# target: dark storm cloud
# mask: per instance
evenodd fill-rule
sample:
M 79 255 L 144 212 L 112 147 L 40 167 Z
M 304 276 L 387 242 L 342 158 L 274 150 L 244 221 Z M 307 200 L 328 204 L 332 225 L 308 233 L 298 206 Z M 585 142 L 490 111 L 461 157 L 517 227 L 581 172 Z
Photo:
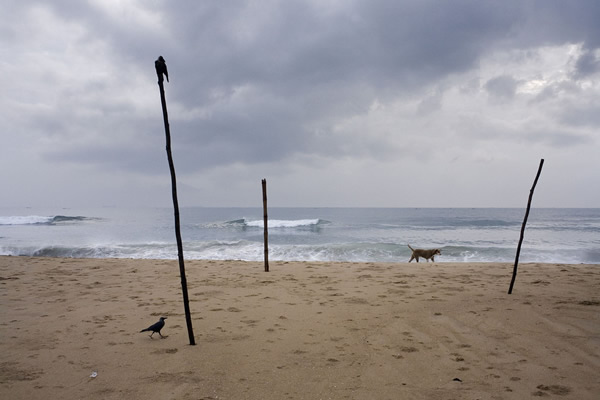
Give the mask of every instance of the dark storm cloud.
M 316 128 L 326 133 L 340 119 L 365 112 L 374 99 L 386 100 L 408 95 L 446 76 L 473 68 L 482 55 L 495 46 L 518 46 L 512 37 L 520 37 L 532 27 L 541 38 L 536 44 L 550 44 L 537 25 L 535 14 L 542 3 L 448 2 L 353 2 L 328 14 L 317 6 L 299 2 L 271 3 L 267 6 L 212 8 L 170 17 L 176 27 L 174 35 L 178 43 L 189 43 L 188 47 L 178 46 L 170 65 L 180 62 L 181 80 L 192 83 L 174 91 L 186 107 L 211 106 L 210 93 L 233 93 L 236 87 L 251 85 L 260 99 L 248 98 L 237 116 L 224 108 L 216 109 L 207 119 L 191 121 L 197 127 L 187 140 L 196 142 L 201 153 L 203 148 L 229 149 L 230 153 L 205 158 L 218 164 L 235 161 L 252 162 L 281 159 L 293 154 L 320 151 L 314 132 Z M 545 28 L 566 32 L 568 36 L 550 35 L 553 42 L 588 40 L 585 29 L 578 30 L 561 26 L 562 15 L 546 10 L 542 18 L 554 20 L 555 25 Z M 508 98 L 513 97 L 517 82 L 508 76 L 488 83 L 488 89 L 498 96 Z M 330 156 L 347 152 L 352 143 L 330 144 L 327 150 Z M 566 10 L 558 4 L 556 12 L 566 13 L 567 21 L 581 16 L 580 10 Z
M 583 40 L 590 46 L 597 44 L 587 31 L 567 22 L 577 18 L 579 26 L 592 24 L 587 11 L 579 7 L 565 7 L 562 2 L 398 1 L 347 2 L 331 6 L 317 2 L 176 2 L 142 6 L 159 17 L 157 27 L 128 25 L 86 3 L 60 1 L 50 3 L 54 12 L 65 20 L 82 24 L 88 31 L 80 40 L 92 38 L 106 42 L 110 47 L 116 72 L 119 64 L 133 63 L 137 68 L 122 71 L 148 73 L 150 86 L 153 58 L 164 54 L 173 78 L 167 89 L 171 103 L 176 102 L 185 109 L 202 109 L 203 115 L 180 122 L 181 131 L 174 133 L 185 145 L 186 158 L 198 160 L 186 164 L 186 169 L 241 162 L 277 161 L 294 154 L 317 152 L 322 148 L 315 131 L 328 132 L 338 120 L 365 112 L 375 99 L 383 100 L 406 96 L 446 76 L 472 68 L 486 51 L 496 46 L 516 46 L 515 38 L 522 38 L 532 31 L 531 45 Z M 496 98 L 510 99 L 515 92 L 517 82 L 507 75 L 487 81 L 486 88 Z M 330 143 L 327 152 L 330 157 L 347 152 L 352 143 Z M 578 61 L 578 73 L 585 73 L 596 64 L 586 56 Z M 420 113 L 437 106 L 433 97 L 421 104 Z M 236 99 L 235 94 L 247 87 L 252 88 L 247 97 Z M 124 114 L 125 126 L 135 126 L 138 122 Z M 538 20 L 552 21 L 552 27 L 539 26 Z M 101 162 L 101 158 L 85 157 L 88 162 Z M 114 78 L 127 83 L 127 75 Z M 104 115 L 117 116 L 100 109 Z M 171 113 L 175 127 L 177 116 Z M 105 160 L 112 165 L 112 157 Z
M 252 83 L 271 93 L 289 95 L 294 93 L 309 96 L 347 85 L 352 86 L 365 85 L 377 91 L 378 95 L 393 96 L 412 90 L 449 73 L 470 68 L 486 48 L 498 40 L 511 28 L 519 9 L 501 12 L 483 2 L 454 3 L 436 2 L 387 2 L 375 1 L 354 3 L 328 14 L 314 4 L 297 2 L 279 2 L 263 9 L 243 8 L 221 10 L 207 19 L 206 10 L 173 17 L 184 20 L 174 26 L 177 43 L 187 43 L 189 47 L 178 46 L 176 57 L 194 60 L 179 67 L 186 78 L 195 83 L 187 86 L 188 91 L 184 97 L 203 102 L 212 88 L 226 92 L 236 86 Z M 259 16 L 256 25 L 244 26 L 244 19 L 252 20 L 253 14 L 262 12 L 268 16 Z M 198 89 L 205 89 L 202 93 L 191 93 Z M 187 30 L 178 31 L 180 26 Z
M 36 149 L 31 151 L 49 165 L 83 166 L 100 171 L 122 171 L 149 176 L 164 173 L 164 137 L 154 61 L 160 55 L 165 56 L 171 82 L 165 83 L 177 169 L 182 174 L 267 165 L 282 170 L 293 169 L 298 160 L 350 164 L 365 161 L 382 162 L 405 156 L 442 164 L 445 148 L 477 150 L 472 143 L 533 143 L 555 148 L 593 143 L 591 128 L 598 127 L 596 89 L 591 84 L 600 72 L 600 1 L 527 1 L 432 0 L 312 1 L 77 1 L 8 1 L 5 21 L 0 25 L 3 65 L 11 76 L 4 101 L 11 143 Z M 411 149 L 432 146 L 421 157 Z
M 186 129 L 187 141 L 196 142 L 198 152 L 203 153 L 208 149 L 229 150 L 218 156 L 212 151 L 203 159 L 217 164 L 235 161 L 250 162 L 281 159 L 291 154 L 318 151 L 326 148 L 315 142 L 315 129 L 327 132 L 337 120 L 356 114 L 364 113 L 375 98 L 388 99 L 408 94 L 449 73 L 470 68 L 483 50 L 510 28 L 517 11 L 501 12 L 483 3 L 457 3 L 451 7 L 444 3 L 361 2 L 327 14 L 313 4 L 290 2 L 271 4 L 267 7 L 198 8 L 196 12 L 172 16 L 175 41 L 189 46 L 176 46 L 169 65 L 181 74 L 178 79 L 187 83 L 174 89 L 174 95 L 187 107 L 212 107 L 211 93 L 221 93 L 228 101 L 239 86 L 251 85 L 258 99 L 249 98 L 233 112 L 223 107 L 211 111 L 209 118 L 192 121 L 194 128 Z M 349 143 L 330 144 L 326 149 L 330 156 L 347 151 Z

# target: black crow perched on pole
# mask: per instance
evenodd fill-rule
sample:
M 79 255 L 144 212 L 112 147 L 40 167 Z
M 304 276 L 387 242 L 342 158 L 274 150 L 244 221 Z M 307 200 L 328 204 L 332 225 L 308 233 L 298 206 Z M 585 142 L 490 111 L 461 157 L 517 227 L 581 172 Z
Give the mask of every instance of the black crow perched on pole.
M 164 125 L 165 130 L 166 148 L 167 155 L 171 177 L 171 183 L 174 213 L 174 221 L 175 233 L 177 244 L 179 265 L 181 282 L 183 299 L 187 327 L 190 345 L 195 345 L 195 339 L 194 339 L 187 287 L 187 282 L 185 274 L 183 247 L 180 229 L 180 219 L 177 192 L 176 177 L 173 159 L 171 149 L 171 139 L 168 118 L 167 106 L 165 97 L 164 82 L 163 75 L 166 76 L 168 82 L 168 74 L 166 64 L 163 57 L 159 56 L 155 63 L 155 67 L 157 74 L 160 93 Z
M 161 317 L 159 321 L 145 329 L 141 330 L 140 332 L 152 331 L 152 334 L 150 335 L 151 339 L 154 333 L 158 333 L 162 339 L 164 337 L 160 332 L 162 328 L 163 328 L 165 324 L 164 320 L 168 318 L 164 317 Z
M 158 56 L 160 57 L 155 61 L 155 68 L 160 81 L 162 82 L 163 80 L 163 73 L 166 78 L 167 82 L 169 82 L 169 78 L 166 64 L 165 60 L 162 56 Z

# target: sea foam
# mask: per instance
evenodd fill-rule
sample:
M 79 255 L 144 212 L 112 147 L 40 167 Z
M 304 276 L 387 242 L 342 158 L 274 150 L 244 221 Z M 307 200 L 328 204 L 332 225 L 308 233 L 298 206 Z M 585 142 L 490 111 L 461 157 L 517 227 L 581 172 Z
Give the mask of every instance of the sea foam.
M 0 216 L 0 225 L 23 225 L 42 224 L 46 224 L 51 222 L 54 217 L 39 216 L 35 215 L 28 216 Z
M 30 216 L 0 216 L 0 225 L 48 225 L 60 223 L 68 223 L 84 221 L 88 219 L 87 217 L 79 216 L 66 216 L 62 215 L 50 216 L 28 215 Z
M 287 228 L 310 227 L 315 226 L 323 222 L 319 219 L 301 219 L 299 220 L 268 220 L 267 224 L 269 228 Z M 245 225 L 249 227 L 257 227 L 264 228 L 264 220 L 253 220 L 249 221 L 244 219 Z

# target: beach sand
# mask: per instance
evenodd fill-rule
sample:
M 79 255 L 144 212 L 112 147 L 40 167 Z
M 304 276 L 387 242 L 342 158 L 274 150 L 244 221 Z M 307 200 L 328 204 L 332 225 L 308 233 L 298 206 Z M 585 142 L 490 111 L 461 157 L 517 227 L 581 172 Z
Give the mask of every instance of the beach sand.
M 196 346 L 189 346 L 177 260 L 72 259 L 0 256 L 0 399 L 420 399 L 523 399 L 534 398 L 600 399 L 600 265 L 521 264 L 512 296 L 507 294 L 513 266 L 506 263 L 395 263 L 272 262 L 268 274 L 260 262 L 222 261 L 185 261 Z M 139 331 L 157 321 L 160 316 L 168 317 L 162 339 Z

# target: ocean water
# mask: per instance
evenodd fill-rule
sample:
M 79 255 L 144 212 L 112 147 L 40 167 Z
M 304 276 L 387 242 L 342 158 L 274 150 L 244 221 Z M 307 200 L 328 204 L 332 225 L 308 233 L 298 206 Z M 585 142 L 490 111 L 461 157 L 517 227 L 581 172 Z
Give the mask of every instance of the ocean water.
M 435 257 L 437 262 L 514 262 L 525 209 L 359 208 L 271 208 L 269 212 L 269 259 L 273 261 L 346 261 L 369 262 L 407 262 L 411 253 L 406 244 L 422 248 L 440 248 L 443 255 Z M 20 255 L 60 257 L 177 259 L 172 208 L 123 209 L 119 208 L 84 209 L 0 208 L 0 255 Z M 198 208 L 181 208 L 181 221 L 185 259 L 236 260 L 263 261 L 263 225 L 262 208 Z M 534 209 L 530 211 L 519 262 L 583 263 L 600 264 L 600 209 Z

